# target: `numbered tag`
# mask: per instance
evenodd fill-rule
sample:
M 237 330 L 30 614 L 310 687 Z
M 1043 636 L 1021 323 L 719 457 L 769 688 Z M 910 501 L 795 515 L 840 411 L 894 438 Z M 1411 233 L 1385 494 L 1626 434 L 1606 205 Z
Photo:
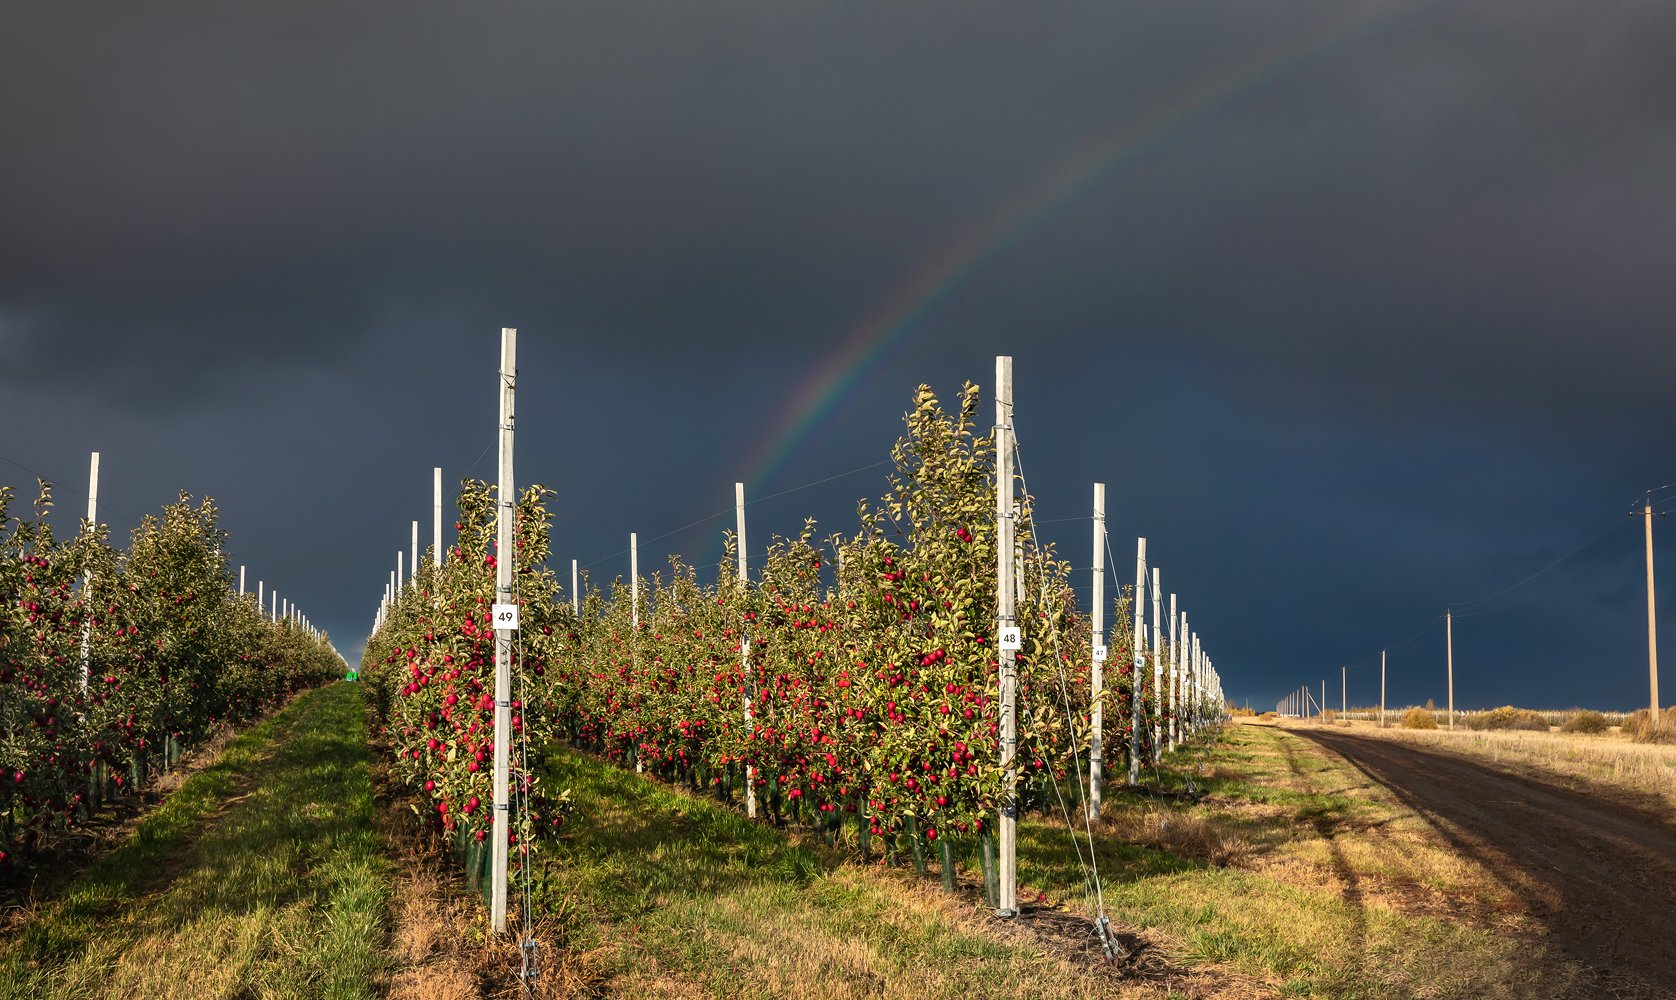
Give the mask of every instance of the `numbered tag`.
M 1002 627 L 1000 631 L 999 647 L 1000 651 L 1018 651 L 1022 649 L 1022 637 L 1021 630 L 1018 626 Z
M 492 609 L 493 628 L 497 630 L 509 630 L 514 631 L 519 629 L 519 605 L 512 603 L 507 604 L 495 603 Z
M 1108 653 L 1107 646 L 1102 644 L 1094 646 L 1092 651 L 1093 655 L 1093 660 L 1097 662 L 1102 662 L 1106 661 Z

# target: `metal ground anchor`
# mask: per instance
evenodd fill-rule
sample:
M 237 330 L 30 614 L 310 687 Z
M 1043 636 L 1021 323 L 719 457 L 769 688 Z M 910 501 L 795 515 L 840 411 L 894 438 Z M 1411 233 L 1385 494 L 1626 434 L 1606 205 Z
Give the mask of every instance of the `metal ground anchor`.
M 1118 960 L 1115 951 L 1115 944 L 1111 937 L 1109 917 L 1101 914 L 1095 922 L 1095 931 L 1100 941 L 1107 961 L 1112 962 Z
M 533 938 L 522 940 L 520 946 L 522 953 L 522 966 L 519 976 L 520 980 L 527 983 L 532 982 L 539 976 L 539 969 L 535 958 L 539 943 Z

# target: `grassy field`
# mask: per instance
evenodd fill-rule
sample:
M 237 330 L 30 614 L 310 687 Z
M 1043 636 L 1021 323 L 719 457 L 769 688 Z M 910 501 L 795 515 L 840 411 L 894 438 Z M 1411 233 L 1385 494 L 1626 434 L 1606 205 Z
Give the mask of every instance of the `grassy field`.
M 727 809 L 570 752 L 557 755 L 555 784 L 572 788 L 580 811 L 542 868 L 541 899 L 562 916 L 543 932 L 566 948 L 565 975 L 572 988 L 607 996 L 1160 996 L 1493 997 L 1564 996 L 1574 975 L 1561 960 L 1545 958 L 1528 927 L 1510 913 L 1507 891 L 1490 875 L 1455 856 L 1431 829 L 1337 758 L 1272 726 L 1239 726 L 1208 755 L 1183 755 L 1168 772 L 1149 776 L 1157 794 L 1110 797 L 1095 839 L 1107 910 L 1135 958 L 1120 976 L 1098 966 L 1079 914 L 1085 904 L 1078 865 L 1064 826 L 1036 818 L 1020 823 L 1020 899 L 1038 904 L 1029 918 L 1009 926 L 987 914 L 968 861 L 960 894 L 945 894 L 934 879 L 846 860 L 844 853 L 754 824 Z M 1209 795 L 1197 804 L 1178 794 L 1190 777 Z
M 1676 820 L 1676 744 L 1637 743 L 1616 732 L 1594 735 L 1547 732 L 1455 729 L 1413 730 L 1392 726 L 1381 730 L 1375 724 L 1356 722 L 1351 724 L 1352 731 L 1406 742 L 1487 762 L 1510 772 L 1572 788 L 1608 794 L 1644 810 Z M 1286 727 L 1308 726 L 1315 723 L 1287 720 Z
M 1564 996 L 1579 973 L 1534 944 L 1531 926 L 1510 914 L 1515 902 L 1497 877 L 1457 855 L 1432 827 L 1335 755 L 1273 727 L 1239 725 L 1195 767 L 1159 776 L 1164 790 L 1179 788 L 1187 777 L 1208 795 L 1196 805 L 1128 800 L 1108 817 L 1099 844 L 1102 870 L 1111 873 L 1106 893 L 1107 906 L 1124 920 L 1166 934 L 1182 962 L 1216 962 L 1264 980 L 1283 996 L 1366 997 L 1493 997 Z M 1063 859 L 1063 833 L 1031 848 L 1032 861 Z M 1053 869 L 1061 880 L 1073 869 L 1060 860 Z
M 875 996 L 1086 996 L 1110 992 L 1102 974 L 995 931 L 989 918 L 966 898 L 945 896 L 928 880 L 846 864 L 820 845 L 797 841 L 724 808 L 568 751 L 556 756 L 554 784 L 570 788 L 579 808 L 560 847 L 549 852 L 541 893 L 544 908 L 562 914 L 546 933 L 569 951 L 567 976 L 576 988 L 617 996 L 696 996 L 862 997 Z
M 563 749 L 552 757 L 552 785 L 571 789 L 578 811 L 537 865 L 544 996 L 959 997 L 1563 997 L 1574 993 L 1581 973 L 1545 950 L 1501 881 L 1453 852 L 1434 830 L 1337 757 L 1277 726 L 1237 725 L 1213 749 L 1182 752 L 1136 791 L 1111 791 L 1093 852 L 1124 959 L 1106 966 L 1089 931 L 1081 870 L 1064 825 L 1037 816 L 1020 821 L 1020 920 L 998 921 L 983 903 L 973 857 L 962 857 L 959 892 L 906 868 L 856 862 L 852 843 L 835 847 L 749 821 L 731 809 Z M 311 693 L 230 743 L 215 763 L 190 777 L 119 847 L 55 898 L 13 918 L 0 950 L 0 997 L 468 997 L 513 991 L 500 949 L 486 946 L 483 911 L 432 852 L 413 847 L 397 872 L 389 830 L 408 815 L 395 803 L 377 815 L 359 691 L 342 684 Z
M 301 696 L 287 708 L 232 741 L 214 764 L 192 776 L 140 824 L 131 839 L 66 888 L 64 895 L 12 920 L 16 930 L 0 949 L 0 996 L 42 998 L 372 997 L 384 966 L 389 867 L 375 830 L 361 697 L 355 685 L 337 684 Z

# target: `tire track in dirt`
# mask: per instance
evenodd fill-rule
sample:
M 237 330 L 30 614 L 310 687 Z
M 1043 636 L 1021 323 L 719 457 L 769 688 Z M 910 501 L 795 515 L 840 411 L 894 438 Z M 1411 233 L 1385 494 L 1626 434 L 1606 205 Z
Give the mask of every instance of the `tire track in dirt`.
M 1594 971 L 1606 996 L 1676 998 L 1676 829 L 1654 817 L 1606 798 L 1551 786 L 1454 757 L 1372 737 L 1318 730 L 1289 730 L 1335 752 L 1391 792 L 1403 804 L 1431 821 L 1438 831 L 1461 855 L 1481 864 L 1518 897 L 1558 950 Z

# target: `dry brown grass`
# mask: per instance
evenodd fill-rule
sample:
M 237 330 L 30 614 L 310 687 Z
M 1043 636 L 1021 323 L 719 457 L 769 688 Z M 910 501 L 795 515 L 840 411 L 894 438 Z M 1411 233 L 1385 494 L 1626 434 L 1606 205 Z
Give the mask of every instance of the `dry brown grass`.
M 378 800 L 375 819 L 388 853 L 400 860 L 400 873 L 393 882 L 390 909 L 390 973 L 387 996 L 392 1000 L 477 1000 L 481 998 L 562 998 L 599 995 L 601 983 L 609 976 L 600 951 L 576 951 L 554 945 L 564 937 L 552 923 L 538 924 L 532 937 L 543 944 L 537 956 L 540 973 L 531 992 L 525 992 L 517 977 L 523 959 L 513 935 L 498 937 L 488 934 L 488 913 L 479 896 L 470 892 L 462 873 L 434 839 L 419 829 L 401 791 L 387 780 L 386 756 L 375 752 L 372 773 Z M 648 985 L 642 996 L 682 995 Z
M 1439 730 L 1421 731 L 1388 728 L 1384 730 L 1366 724 L 1358 727 L 1358 732 L 1404 741 L 1490 763 L 1524 777 L 1605 794 L 1630 806 L 1676 818 L 1676 745 L 1637 743 L 1621 733 L 1595 735 L 1558 732 Z
M 1622 731 L 1633 741 L 1639 743 L 1665 743 L 1676 744 L 1676 706 L 1663 711 L 1658 725 L 1653 725 L 1653 717 L 1649 709 L 1642 709 L 1630 714 L 1624 721 Z
M 1172 810 L 1130 810 L 1107 810 L 1102 819 L 1094 828 L 1096 833 L 1115 837 L 1125 842 L 1167 851 L 1182 857 L 1201 861 L 1221 867 L 1238 866 L 1248 861 L 1257 848 L 1241 834 L 1238 823 L 1219 813 Z

